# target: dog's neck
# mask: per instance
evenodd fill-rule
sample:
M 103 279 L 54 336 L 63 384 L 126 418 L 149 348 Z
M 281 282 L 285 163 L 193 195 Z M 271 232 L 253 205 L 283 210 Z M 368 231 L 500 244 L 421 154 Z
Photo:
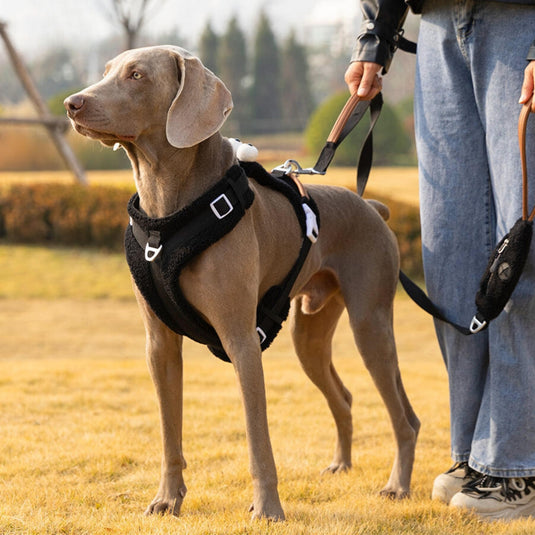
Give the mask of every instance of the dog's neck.
M 151 143 L 142 138 L 133 143 L 126 143 L 124 146 L 132 165 L 136 187 L 139 194 L 141 207 L 149 217 L 159 218 L 164 217 L 184 208 L 215 184 L 236 161 L 230 143 L 217 133 L 194 147 L 178 149 L 172 146 L 167 142 Z M 156 146 L 161 147 L 157 152 L 152 149 Z

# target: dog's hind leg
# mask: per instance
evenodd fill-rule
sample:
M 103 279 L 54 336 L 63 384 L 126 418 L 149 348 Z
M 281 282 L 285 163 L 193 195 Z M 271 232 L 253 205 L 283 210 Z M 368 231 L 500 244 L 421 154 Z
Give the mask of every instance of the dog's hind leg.
M 336 295 L 321 304 L 320 310 L 310 314 L 303 312 L 303 308 L 307 311 L 309 303 L 305 303 L 309 295 L 299 297 L 292 302 L 290 321 L 292 335 L 297 355 L 306 374 L 324 395 L 334 418 L 337 430 L 337 440 L 334 455 L 332 462 L 324 471 L 334 473 L 349 469 L 351 465 L 352 419 L 351 413 L 352 397 L 350 393 L 343 384 L 332 362 L 332 338 L 337 324 L 344 307 L 341 297 Z
M 393 498 L 403 498 L 408 496 L 410 491 L 410 483 L 415 453 L 415 449 L 420 423 L 408 399 L 402 383 L 398 362 L 392 324 L 392 311 L 385 308 L 376 307 L 358 320 L 350 316 L 350 320 L 358 347 L 364 362 L 386 406 L 393 428 L 397 448 L 397 452 L 389 480 L 381 492 L 382 495 Z

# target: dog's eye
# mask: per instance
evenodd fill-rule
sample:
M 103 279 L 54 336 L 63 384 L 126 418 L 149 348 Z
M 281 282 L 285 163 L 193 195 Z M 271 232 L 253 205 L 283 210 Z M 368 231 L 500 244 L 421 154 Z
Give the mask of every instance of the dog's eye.
M 135 72 L 132 72 L 131 77 L 132 79 L 137 80 L 141 79 L 143 76 L 142 74 L 137 71 L 133 71 Z

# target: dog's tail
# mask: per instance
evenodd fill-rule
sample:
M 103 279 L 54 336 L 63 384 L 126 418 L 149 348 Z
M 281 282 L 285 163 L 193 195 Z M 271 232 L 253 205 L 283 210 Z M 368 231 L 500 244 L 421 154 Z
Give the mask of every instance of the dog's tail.
M 384 204 L 376 200 L 370 199 L 367 200 L 367 201 L 369 205 L 370 205 L 380 214 L 383 219 L 383 220 L 387 221 L 389 219 L 390 215 L 390 211 L 388 207 Z

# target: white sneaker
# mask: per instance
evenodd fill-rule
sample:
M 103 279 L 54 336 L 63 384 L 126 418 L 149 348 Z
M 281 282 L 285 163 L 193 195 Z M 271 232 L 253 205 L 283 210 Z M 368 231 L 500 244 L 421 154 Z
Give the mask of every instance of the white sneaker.
M 480 473 L 470 468 L 467 462 L 457 462 L 446 472 L 437 476 L 434 482 L 432 492 L 432 499 L 441 501 L 447 504 L 449 504 L 453 496 L 460 491 L 461 491 L 464 485 L 472 481 L 481 477 Z
M 490 476 L 483 476 L 467 484 L 451 499 L 450 506 L 455 507 L 470 509 L 483 518 L 491 520 L 509 520 L 529 516 L 535 516 L 535 477 L 523 478 L 498 478 Z

